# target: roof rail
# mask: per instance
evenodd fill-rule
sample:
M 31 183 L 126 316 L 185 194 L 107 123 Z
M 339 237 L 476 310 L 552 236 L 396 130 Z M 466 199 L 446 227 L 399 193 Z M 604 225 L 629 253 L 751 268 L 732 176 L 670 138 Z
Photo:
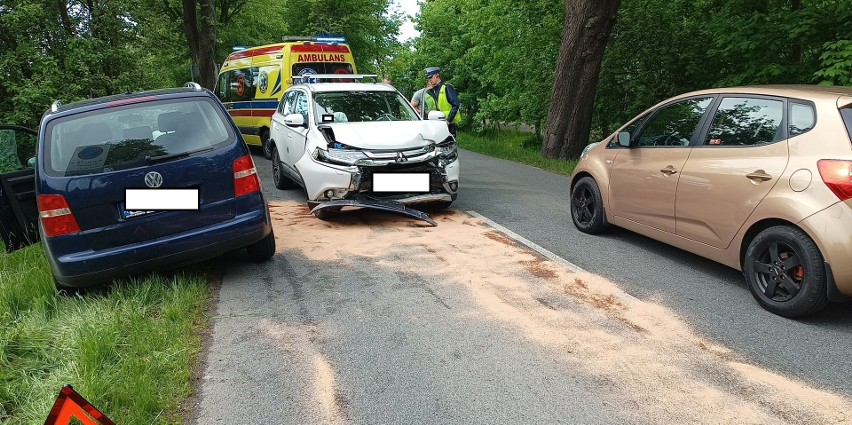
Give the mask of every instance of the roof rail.
M 203 89 L 202 88 L 198 83 L 194 82 L 187 82 L 184 87 L 193 89 L 196 91 L 200 91 Z
M 60 107 L 62 106 L 61 102 L 58 100 L 56 101 L 54 101 L 51 106 L 50 109 L 51 112 L 57 112 L 59 108 Z
M 292 76 L 292 84 L 301 84 L 327 82 L 352 82 L 352 80 L 359 80 L 359 82 L 370 82 L 368 81 L 362 81 L 368 79 L 372 79 L 374 84 L 378 82 L 378 76 L 375 74 L 305 74 L 298 76 Z

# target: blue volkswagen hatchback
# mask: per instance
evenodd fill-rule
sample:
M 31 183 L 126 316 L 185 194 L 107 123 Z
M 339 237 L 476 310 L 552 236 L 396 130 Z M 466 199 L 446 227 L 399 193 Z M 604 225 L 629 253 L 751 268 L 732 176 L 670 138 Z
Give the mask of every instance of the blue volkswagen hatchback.
M 40 234 L 58 288 L 91 286 L 119 277 L 197 262 L 245 247 L 249 257 L 259 262 L 274 255 L 275 243 L 268 209 L 251 155 L 237 128 L 217 98 L 196 84 L 190 83 L 187 88 L 161 90 L 99 98 L 67 105 L 54 104 L 41 120 L 38 139 L 35 179 Z

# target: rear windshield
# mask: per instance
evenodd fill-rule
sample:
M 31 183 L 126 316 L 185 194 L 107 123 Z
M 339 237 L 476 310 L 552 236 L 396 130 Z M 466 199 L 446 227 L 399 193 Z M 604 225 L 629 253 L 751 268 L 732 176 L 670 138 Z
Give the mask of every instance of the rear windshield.
M 847 132 L 852 141 L 852 107 L 847 107 L 840 110 Z
M 45 137 L 46 172 L 52 176 L 86 175 L 134 168 L 169 160 L 174 154 L 176 159 L 186 153 L 190 153 L 229 144 L 235 137 L 223 114 L 210 99 L 195 98 L 189 99 L 154 101 L 134 104 L 60 118 L 48 124 Z

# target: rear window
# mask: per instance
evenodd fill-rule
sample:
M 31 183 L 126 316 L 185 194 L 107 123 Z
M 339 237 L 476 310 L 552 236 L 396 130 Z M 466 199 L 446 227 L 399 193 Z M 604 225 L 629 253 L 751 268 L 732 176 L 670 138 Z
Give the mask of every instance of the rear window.
M 146 102 L 111 108 L 61 118 L 50 122 L 45 131 L 45 171 L 52 176 L 86 175 L 134 168 L 168 160 L 167 156 L 184 154 L 229 144 L 235 137 L 223 114 L 210 99 L 196 98 L 188 99 Z
M 790 102 L 790 117 L 789 136 L 792 137 L 806 132 L 814 128 L 816 121 L 814 106 Z
M 847 132 L 852 141 L 852 108 L 847 107 L 840 110 Z
M 308 74 L 353 74 L 352 64 L 340 62 L 301 62 L 292 64 L 292 75 L 294 76 Z

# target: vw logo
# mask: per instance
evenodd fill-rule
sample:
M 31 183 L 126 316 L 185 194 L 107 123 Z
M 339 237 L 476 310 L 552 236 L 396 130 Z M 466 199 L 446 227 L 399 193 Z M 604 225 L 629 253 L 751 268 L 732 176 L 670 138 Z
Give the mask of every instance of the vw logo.
M 163 182 L 163 178 L 161 174 L 157 172 L 153 171 L 146 174 L 144 178 L 145 183 L 148 187 L 153 188 L 157 188 L 161 186 Z

